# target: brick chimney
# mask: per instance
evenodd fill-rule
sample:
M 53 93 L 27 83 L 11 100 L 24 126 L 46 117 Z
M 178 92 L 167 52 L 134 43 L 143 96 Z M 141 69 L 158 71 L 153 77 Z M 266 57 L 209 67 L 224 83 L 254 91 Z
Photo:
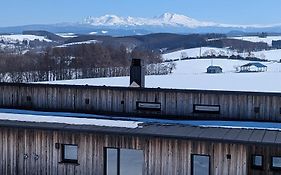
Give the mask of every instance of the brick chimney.
M 145 70 L 143 66 L 142 65 L 142 60 L 140 59 L 132 59 L 132 62 L 130 68 L 130 86 L 133 87 L 145 87 Z

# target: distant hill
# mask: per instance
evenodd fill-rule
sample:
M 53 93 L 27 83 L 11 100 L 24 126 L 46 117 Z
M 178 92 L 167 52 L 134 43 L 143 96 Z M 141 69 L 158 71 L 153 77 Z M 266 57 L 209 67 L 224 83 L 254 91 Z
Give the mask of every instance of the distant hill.
M 124 46 L 129 49 L 153 50 L 157 52 L 166 51 L 170 51 L 182 49 L 186 49 L 200 47 L 211 47 L 224 48 L 226 47 L 238 50 L 246 50 L 252 51 L 268 49 L 269 47 L 267 43 L 255 42 L 246 41 L 238 39 L 233 39 L 227 38 L 227 36 L 223 34 L 194 34 L 186 35 L 166 33 L 155 33 L 157 34 L 139 35 L 127 36 L 121 37 L 117 37 L 97 35 L 81 35 L 70 39 L 65 42 L 65 44 L 72 43 L 83 42 L 92 40 L 96 40 L 106 45 L 119 48 L 123 45 Z
M 29 35 L 42 36 L 50 40 L 55 41 L 62 42 L 66 40 L 66 39 L 60 36 L 50 32 L 46 31 L 39 30 L 37 31 L 23 31 L 22 34 L 25 35 Z
M 206 46 L 207 44 L 206 39 L 211 36 L 209 35 L 203 35 L 197 34 L 185 35 L 166 33 L 156 33 L 158 34 L 139 35 L 119 37 L 106 36 L 96 35 L 82 35 L 70 39 L 65 42 L 66 44 L 69 43 L 80 42 L 92 40 L 96 40 L 101 42 L 106 45 L 110 45 L 113 47 L 119 47 L 122 45 L 126 46 L 128 48 L 133 48 L 153 50 L 157 51 L 164 48 L 170 50 L 181 48 L 191 48 L 195 47 Z M 220 37 L 224 37 L 226 35 L 219 35 Z

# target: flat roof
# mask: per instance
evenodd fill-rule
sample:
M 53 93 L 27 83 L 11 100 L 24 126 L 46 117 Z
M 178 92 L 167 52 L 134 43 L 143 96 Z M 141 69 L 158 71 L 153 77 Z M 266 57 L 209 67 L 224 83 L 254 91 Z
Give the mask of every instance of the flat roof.
M 128 90 L 137 91 L 153 91 L 157 92 L 161 91 L 166 92 L 175 92 L 196 93 L 217 94 L 221 94 L 240 95 L 246 95 L 267 96 L 277 96 L 281 97 L 281 92 L 268 92 L 248 91 L 241 91 L 221 90 L 214 90 L 194 89 L 183 89 L 163 88 L 159 88 L 161 87 L 155 88 L 137 88 L 129 87 L 109 86 L 104 86 L 86 85 L 82 85 L 62 84 L 55 84 L 35 83 L 8 83 L 0 82 L 0 87 L 2 86 L 23 87 L 34 87 L 49 88 L 47 87 L 53 88 L 57 88 L 55 87 L 62 88 L 70 88 L 85 89 L 89 88 L 96 89 L 102 89 L 117 90 L 124 91 Z
M 4 109 L 0 109 L 0 127 L 19 128 L 33 129 L 56 130 L 79 132 L 85 132 L 105 134 L 112 134 L 138 136 L 158 137 L 180 139 L 204 141 L 211 141 L 232 143 L 255 144 L 267 144 L 276 145 L 281 144 L 281 123 L 248 122 L 212 121 L 177 120 L 144 119 L 129 117 L 117 117 L 96 115 L 71 113 L 45 112 L 20 110 Z

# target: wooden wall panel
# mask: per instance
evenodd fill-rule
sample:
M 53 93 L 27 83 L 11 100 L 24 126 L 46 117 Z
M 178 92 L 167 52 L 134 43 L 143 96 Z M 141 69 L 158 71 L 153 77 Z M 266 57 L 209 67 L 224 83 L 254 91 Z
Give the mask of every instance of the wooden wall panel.
M 244 120 L 274 121 L 281 122 L 280 110 L 281 106 L 281 94 L 270 95 L 255 93 L 232 93 L 222 92 L 177 90 L 147 89 L 135 89 L 102 87 L 78 86 L 37 86 L 27 85 L 23 86 L 9 85 L 0 85 L 0 107 L 19 108 L 53 111 L 56 110 L 74 112 L 78 111 L 88 113 L 93 113 L 118 114 L 122 113 L 130 115 L 138 114 L 139 115 L 155 115 L 160 117 L 181 118 L 209 119 Z M 202 114 L 197 114 L 193 113 L 193 104 L 216 105 L 220 105 L 221 111 L 220 115 Z M 151 102 L 160 102 L 162 106 L 162 112 L 148 111 L 136 111 L 136 101 Z M 254 107 L 260 107 L 260 113 L 254 113 Z M 27 96 L 31 96 L 31 102 L 28 103 Z M 90 100 L 88 105 L 84 102 L 87 98 Z
M 1 156 L 0 167 L 0 174 L 41 175 L 62 175 L 67 174 L 88 175 L 102 175 L 104 168 L 104 147 L 111 147 L 133 149 L 142 149 L 144 152 L 144 160 L 143 175 L 153 175 L 157 174 L 166 175 L 190 175 L 191 171 L 191 154 L 199 154 L 210 155 L 212 175 L 247 175 L 247 155 L 248 147 L 245 145 L 197 141 L 158 138 L 152 137 L 143 137 L 108 135 L 89 133 L 77 133 L 61 131 L 36 130 L 32 129 L 0 128 L 0 152 Z M 61 159 L 61 149 L 55 149 L 55 143 L 68 144 L 78 144 L 78 153 L 79 165 L 73 164 L 60 163 Z M 226 154 L 231 154 L 231 160 L 227 160 Z

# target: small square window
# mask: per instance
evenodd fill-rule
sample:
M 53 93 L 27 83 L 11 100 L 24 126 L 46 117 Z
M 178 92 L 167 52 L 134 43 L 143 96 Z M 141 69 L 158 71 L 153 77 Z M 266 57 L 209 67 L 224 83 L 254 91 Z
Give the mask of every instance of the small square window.
M 71 145 L 65 144 L 63 145 L 62 146 L 62 162 L 65 163 L 78 163 L 78 145 Z
M 262 169 L 263 167 L 263 156 L 261 155 L 252 155 L 252 168 L 255 169 Z
M 230 160 L 231 158 L 231 154 L 227 154 L 227 159 Z
M 260 113 L 260 107 L 256 107 L 255 106 L 254 111 L 256 114 Z
M 274 170 L 281 170 L 281 157 L 279 156 L 273 156 L 271 160 L 271 168 Z
M 31 100 L 31 96 L 27 96 L 26 99 L 27 102 L 30 102 Z

